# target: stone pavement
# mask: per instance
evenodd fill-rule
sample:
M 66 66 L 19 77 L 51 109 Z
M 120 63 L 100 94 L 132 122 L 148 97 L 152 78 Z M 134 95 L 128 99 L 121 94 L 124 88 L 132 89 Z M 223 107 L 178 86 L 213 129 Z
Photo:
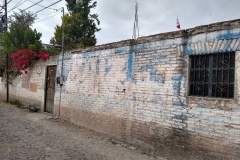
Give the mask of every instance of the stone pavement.
M 155 157 L 152 155 L 147 155 L 142 151 L 134 147 L 115 140 L 107 136 L 73 125 L 68 122 L 61 119 L 55 119 L 50 115 L 42 113 L 30 113 L 25 109 L 20 109 L 15 106 L 0 102 L 0 160 L 86 160 L 84 159 L 93 160 L 151 160 L 155 159 L 162 160 L 166 159 L 162 157 Z

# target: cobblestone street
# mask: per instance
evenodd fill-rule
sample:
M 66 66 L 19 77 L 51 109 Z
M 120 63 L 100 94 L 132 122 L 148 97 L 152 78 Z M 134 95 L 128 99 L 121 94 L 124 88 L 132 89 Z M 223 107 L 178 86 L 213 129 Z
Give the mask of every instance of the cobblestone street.
M 40 113 L 30 113 L 25 109 L 20 109 L 15 106 L 3 103 L 0 103 L 0 160 L 15 160 L 19 159 L 24 160 L 63 160 L 93 159 L 122 160 L 135 160 L 156 159 L 152 156 L 148 156 L 138 149 L 132 146 L 114 140 L 107 136 L 82 128 L 80 128 L 65 121 L 60 119 L 54 119 L 51 115 Z M 165 159 L 157 157 L 157 159 Z

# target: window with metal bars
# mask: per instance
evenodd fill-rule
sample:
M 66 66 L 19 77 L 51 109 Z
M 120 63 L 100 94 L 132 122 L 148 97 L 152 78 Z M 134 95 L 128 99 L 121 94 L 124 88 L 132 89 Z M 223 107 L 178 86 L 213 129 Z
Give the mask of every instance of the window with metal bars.
M 235 62 L 235 55 L 234 51 L 229 53 L 223 53 L 204 55 L 198 55 L 190 56 L 190 88 L 189 95 L 194 96 L 206 97 L 225 98 L 234 98 L 234 84 Z

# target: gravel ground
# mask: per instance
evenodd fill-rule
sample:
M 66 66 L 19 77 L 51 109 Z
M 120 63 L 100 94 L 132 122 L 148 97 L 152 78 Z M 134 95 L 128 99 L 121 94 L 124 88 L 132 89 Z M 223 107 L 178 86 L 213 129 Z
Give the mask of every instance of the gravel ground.
M 0 160 L 86 160 L 128 160 L 153 160 L 151 159 L 166 160 L 162 157 L 155 157 L 152 155 L 148 156 L 141 151 L 141 150 L 110 138 L 105 135 L 73 125 L 66 121 L 52 117 L 52 115 L 43 113 L 30 113 L 25 109 L 20 109 L 15 106 L 0 102 Z

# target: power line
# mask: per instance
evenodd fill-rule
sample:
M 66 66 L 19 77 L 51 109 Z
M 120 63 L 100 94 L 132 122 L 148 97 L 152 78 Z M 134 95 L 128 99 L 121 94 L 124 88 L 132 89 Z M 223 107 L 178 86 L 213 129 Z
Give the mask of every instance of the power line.
M 46 9 L 50 7 L 51 6 L 52 6 L 61 1 L 63 0 L 60 0 L 44 8 L 43 9 L 36 12 L 34 14 L 41 12 L 41 11 Z
M 11 2 L 13 0 L 11 0 L 7 2 L 7 4 Z
M 46 6 L 43 6 L 39 4 L 36 4 L 39 6 L 44 8 Z M 49 9 L 56 10 L 53 8 L 48 7 L 48 9 Z M 36 3 L 31 1 L 31 0 L 28 0 L 29 2 L 34 3 Z
M 36 22 L 33 24 L 41 22 L 55 16 L 61 13 L 60 11 L 59 13 L 55 14 L 44 19 Z
M 56 13 L 56 11 L 54 12 L 49 12 L 37 14 L 40 15 L 47 15 L 51 14 Z
M 13 7 L 13 9 L 12 10 L 16 8 L 17 6 L 18 5 L 23 1 L 21 0 Z M 11 11 L 11 10 L 10 9 L 10 11 Z
M 25 1 L 21 3 L 22 0 L 20 2 L 15 5 L 12 9 L 7 12 L 9 12 L 15 9 L 27 1 L 28 0 L 25 0 Z
M 21 11 L 24 11 L 34 6 L 43 1 L 43 0 L 38 1 L 40 2 L 35 3 L 27 8 Z

